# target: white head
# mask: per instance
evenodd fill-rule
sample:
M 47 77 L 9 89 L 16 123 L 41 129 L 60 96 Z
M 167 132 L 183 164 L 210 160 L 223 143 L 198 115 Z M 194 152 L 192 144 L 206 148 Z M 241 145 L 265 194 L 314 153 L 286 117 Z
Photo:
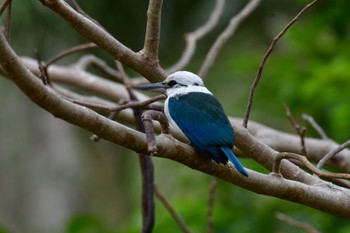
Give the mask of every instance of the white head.
M 212 93 L 204 86 L 203 81 L 200 77 L 193 73 L 186 71 L 178 71 L 172 74 L 171 74 L 167 77 L 163 83 L 166 89 L 166 94 L 169 96 L 181 94 L 185 94 L 191 92 L 202 92 L 210 94 Z

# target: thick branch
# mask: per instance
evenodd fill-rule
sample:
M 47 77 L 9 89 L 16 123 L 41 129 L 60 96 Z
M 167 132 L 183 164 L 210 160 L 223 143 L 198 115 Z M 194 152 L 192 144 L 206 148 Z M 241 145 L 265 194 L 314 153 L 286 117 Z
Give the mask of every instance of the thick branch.
M 148 60 L 141 55 L 134 52 L 113 37 L 101 27 L 89 19 L 82 15 L 77 12 L 72 8 L 63 0 L 39 0 L 43 5 L 49 8 L 58 14 L 64 19 L 79 33 L 84 37 L 93 42 L 100 47 L 106 51 L 116 60 L 120 61 L 139 73 L 151 81 L 154 82 L 162 81 L 165 77 L 165 73 L 158 63 L 153 63 Z
M 49 74 L 52 81 L 61 82 L 67 84 L 89 91 L 98 95 L 106 97 L 113 100 L 128 99 L 128 93 L 123 85 L 103 78 L 83 69 L 86 68 L 79 65 L 74 65 L 74 64 L 68 67 L 65 67 L 57 65 L 51 65 L 48 69 Z M 36 61 L 30 58 L 26 57 L 22 57 L 22 59 L 25 64 L 34 74 L 39 75 L 40 73 L 38 66 Z M 140 93 L 136 93 L 139 100 L 144 100 L 148 97 Z

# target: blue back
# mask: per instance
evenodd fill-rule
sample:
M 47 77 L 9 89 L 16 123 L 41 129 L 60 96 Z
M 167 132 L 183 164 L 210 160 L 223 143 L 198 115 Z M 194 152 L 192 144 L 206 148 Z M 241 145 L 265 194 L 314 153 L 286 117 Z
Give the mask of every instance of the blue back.
M 233 129 L 219 101 L 212 95 L 200 92 L 192 92 L 190 93 L 169 98 L 168 103 L 169 114 L 183 132 L 195 147 L 204 152 L 208 153 L 214 161 L 221 163 L 227 163 L 228 159 L 224 154 L 220 148 L 225 147 L 232 149 L 234 142 L 234 134 Z

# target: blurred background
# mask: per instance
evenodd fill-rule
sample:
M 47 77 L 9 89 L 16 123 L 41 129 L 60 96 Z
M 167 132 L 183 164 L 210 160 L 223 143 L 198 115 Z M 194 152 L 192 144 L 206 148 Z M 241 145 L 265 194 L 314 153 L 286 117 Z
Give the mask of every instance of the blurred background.
M 92 143 L 88 132 L 55 118 L 31 102 L 7 78 L 0 78 L 0 232 L 29 232 L 46 233 L 65 232 L 69 233 L 84 232 L 139 232 L 141 227 L 140 190 L 140 174 L 137 154 L 105 141 Z M 298 121 L 304 125 L 299 115 L 304 112 L 313 116 L 331 138 L 340 143 L 350 138 L 350 91 L 350 1 L 338 0 L 336 4 L 331 1 L 320 1 L 295 24 L 282 39 L 266 64 L 261 81 L 256 92 L 251 119 L 281 130 L 294 133 L 293 129 L 286 118 L 283 103 L 287 104 Z M 248 97 L 249 88 L 255 76 L 260 62 L 272 39 L 309 0 L 264 0 L 258 8 L 240 27 L 224 48 L 206 80 L 206 84 L 221 102 L 230 116 L 243 117 Z M 215 232 L 303 232 L 276 219 L 275 214 L 281 212 L 295 219 L 304 221 L 322 232 L 350 232 L 350 223 L 319 211 L 275 198 L 262 196 L 224 182 L 219 181 L 214 209 L 214 220 Z M 12 44 L 18 55 L 33 56 L 36 48 L 40 53 L 43 60 L 48 59 L 67 48 L 87 42 L 56 15 L 36 1 L 13 1 Z M 155 170 L 155 183 L 194 232 L 205 232 L 207 221 L 207 199 L 211 177 L 169 160 L 154 158 Z M 180 56 L 185 45 L 183 34 L 193 30 L 206 21 L 214 5 L 214 0 L 165 0 L 163 6 L 160 57 L 162 67 L 170 67 Z M 129 0 L 125 1 L 101 0 L 97 1 L 79 1 L 83 9 L 100 23 L 120 41 L 136 51 L 142 49 L 144 36 L 148 1 Z M 224 29 L 230 18 L 248 2 L 243 0 L 226 1 L 225 10 L 217 27 L 200 42 L 194 58 L 187 69 L 197 72 L 208 50 L 218 34 Z M 164 207 L 156 200 L 156 223 L 154 232 L 181 232 L 179 228 Z M 104 51 L 94 50 L 86 53 L 94 53 L 113 66 L 113 61 Z M 61 61 L 60 64 L 67 65 L 77 60 L 83 54 L 77 54 Z M 260 169 L 252 160 L 241 159 L 243 164 L 252 169 Z M 318 136 L 309 126 L 307 136 Z

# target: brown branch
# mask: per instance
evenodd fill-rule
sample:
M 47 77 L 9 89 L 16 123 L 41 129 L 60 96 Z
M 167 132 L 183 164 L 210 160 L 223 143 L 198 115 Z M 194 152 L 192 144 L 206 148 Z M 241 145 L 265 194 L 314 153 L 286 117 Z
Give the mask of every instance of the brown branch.
M 0 8 L 0 17 L 2 15 L 5 10 L 12 1 L 13 0 L 5 0 L 1 3 Z
M 185 36 L 186 46 L 180 58 L 174 65 L 167 69 L 167 73 L 172 73 L 176 71 L 180 70 L 187 66 L 191 59 L 196 49 L 196 45 L 199 39 L 200 40 L 201 39 L 207 34 L 216 26 L 223 11 L 225 3 L 225 0 L 216 0 L 216 2 L 212 12 L 207 21 L 202 25 L 194 31 L 186 34 Z
M 164 114 L 165 113 L 159 112 L 161 111 L 147 110 L 149 111 L 145 111 L 142 115 L 142 121 L 144 125 L 147 140 L 148 148 L 148 153 L 149 151 L 150 155 L 154 155 L 157 154 L 158 150 L 156 143 L 155 133 L 154 132 L 154 128 L 152 120 L 158 120 L 161 126 L 161 132 L 165 134 L 169 134 L 169 123 Z
M 248 128 L 249 132 L 260 141 L 265 144 L 277 151 L 284 151 L 294 153 L 299 153 L 302 149 L 300 143 L 300 137 L 296 135 L 290 134 L 274 129 L 253 121 L 251 121 Z M 324 155 L 337 148 L 338 148 L 339 144 L 331 140 L 322 140 L 314 138 L 310 138 L 306 137 L 305 142 L 308 154 L 308 159 L 314 161 L 318 162 Z M 337 154 L 332 160 L 328 161 L 328 164 L 338 170 L 346 173 L 350 173 L 350 149 L 345 149 Z M 235 118 L 233 122 L 237 122 L 238 126 L 238 122 L 242 122 L 242 119 Z
M 151 233 L 153 230 L 155 219 L 154 194 L 153 196 L 154 173 L 154 170 L 152 160 L 148 155 L 143 154 L 139 154 L 139 158 L 142 177 L 142 202 L 143 218 L 143 222 L 142 233 Z
M 181 216 L 179 214 L 178 215 L 174 209 L 165 197 L 165 196 L 161 194 L 156 185 L 154 185 L 154 192 L 156 196 L 158 199 L 168 211 L 179 226 L 184 233 L 190 233 L 192 232 L 188 227 Z
M 251 0 L 240 12 L 231 19 L 229 24 L 224 30 L 217 38 L 207 54 L 203 63 L 198 73 L 199 77 L 205 78 L 207 75 L 210 69 L 214 63 L 220 51 L 228 40 L 230 39 L 238 27 L 243 21 L 245 19 L 249 16 L 251 12 L 253 12 L 259 4 L 261 0 Z
M 300 229 L 303 230 L 308 233 L 319 233 L 319 231 L 317 230 L 312 226 L 306 223 L 298 221 L 295 220 L 282 213 L 276 213 L 276 218 L 288 224 L 289 225 Z
M 254 81 L 251 86 L 246 111 L 244 116 L 243 125 L 246 129 L 247 127 L 249 118 L 254 96 L 255 90 L 260 80 L 262 73 L 264 67 L 266 62 L 270 55 L 273 51 L 277 43 L 293 24 L 298 21 L 303 14 L 312 6 L 319 0 L 313 0 L 313 1 L 305 6 L 282 30 L 276 37 L 274 37 L 270 45 L 270 46 L 263 57 L 258 69 L 257 74 Z
M 333 173 L 325 171 L 319 169 L 309 162 L 305 156 L 300 155 L 292 153 L 282 152 L 276 156 L 273 167 L 272 172 L 274 174 L 280 174 L 280 169 L 281 163 L 283 159 L 294 159 L 300 162 L 309 170 L 316 174 L 320 177 L 325 178 L 333 178 L 346 179 L 350 179 L 350 174 L 344 173 Z
M 163 1 L 164 0 L 149 0 L 149 4 L 147 12 L 147 19 L 146 34 L 144 44 L 141 54 L 144 54 L 148 60 L 149 59 L 152 63 L 157 63 L 159 62 L 158 57 L 158 52 L 160 33 L 161 16 L 161 12 Z
M 212 177 L 209 191 L 208 206 L 208 214 L 207 233 L 213 233 L 214 231 L 214 225 L 213 214 L 213 210 L 215 199 L 215 193 L 217 188 L 218 182 L 217 178 L 216 177 Z
M 125 87 L 127 88 L 128 92 L 130 92 L 132 87 L 132 84 L 129 78 L 126 73 L 122 64 L 120 61 L 115 60 L 115 64 L 119 72 L 120 76 L 120 78 Z M 119 78 L 116 79 L 119 80 Z
M 301 151 L 302 155 L 307 156 L 307 153 L 305 145 L 305 138 L 306 128 L 304 126 L 300 126 L 295 120 L 293 116 L 290 111 L 289 107 L 285 104 L 284 103 L 284 107 L 286 112 L 287 117 L 291 123 L 293 127 L 296 131 L 300 138 L 301 147 L 302 149 Z
M 322 168 L 326 162 L 332 158 L 337 154 L 343 150 L 350 146 L 350 140 L 349 140 L 344 143 L 340 145 L 336 148 L 328 153 L 321 159 L 317 165 L 318 170 L 319 169 L 323 169 Z
M 34 52 L 37 60 L 37 64 L 39 71 L 40 72 L 39 77 L 42 81 L 44 85 L 48 85 L 51 86 L 51 82 L 46 67 L 43 63 L 41 59 L 41 57 L 39 51 L 35 50 Z

